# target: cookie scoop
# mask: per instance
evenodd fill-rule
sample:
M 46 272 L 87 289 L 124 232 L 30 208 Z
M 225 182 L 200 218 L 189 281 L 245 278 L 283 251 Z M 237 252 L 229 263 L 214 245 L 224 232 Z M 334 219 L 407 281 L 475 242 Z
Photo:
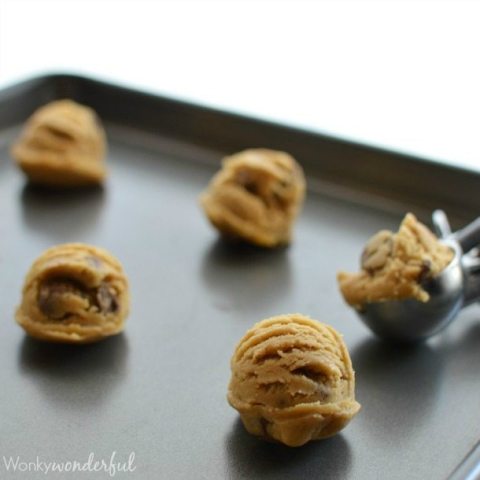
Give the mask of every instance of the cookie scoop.
M 338 278 L 341 291 L 346 301 L 355 308 L 361 320 L 376 334 L 385 339 L 400 342 L 414 342 L 423 340 L 441 331 L 453 320 L 461 309 L 477 301 L 480 297 L 480 259 L 477 248 L 480 244 L 480 217 L 459 231 L 452 234 L 446 215 L 438 209 L 433 215 L 433 223 L 439 239 L 409 213 L 405 218 L 398 233 L 383 231 L 373 236 L 366 246 L 361 258 L 361 272 L 355 274 L 339 273 Z
M 361 256 L 361 271 L 357 273 L 351 273 L 339 272 L 338 279 L 340 289 L 347 303 L 359 309 L 367 303 L 389 300 L 396 300 L 412 298 L 425 303 L 429 300 L 429 294 L 423 285 L 425 280 L 438 276 L 450 263 L 454 256 L 454 250 L 437 239 L 435 235 L 412 214 L 408 213 L 403 220 L 397 233 L 383 230 L 374 235 L 367 243 Z
M 360 409 L 360 405 L 355 399 L 355 377 L 348 351 L 341 335 L 331 327 L 299 314 L 292 314 L 273 317 L 262 321 L 253 326 L 239 342 L 231 360 L 231 378 L 228 390 L 228 400 L 231 406 L 239 411 L 243 423 L 248 433 L 293 447 L 302 445 L 312 440 L 322 439 L 334 435 L 344 428 Z
M 221 170 L 214 176 L 205 192 L 201 195 L 201 204 L 210 222 L 226 237 L 240 239 L 252 244 L 264 247 L 274 247 L 291 242 L 293 225 L 301 207 L 305 196 L 305 179 L 302 169 L 292 156 L 284 152 L 265 149 L 249 149 L 224 158 Z
M 24 283 L 21 303 L 16 312 L 16 320 L 30 336 L 43 340 L 68 343 L 91 343 L 122 332 L 129 309 L 129 299 L 128 282 L 120 262 L 104 249 L 80 243 L 73 243 L 55 246 L 45 251 L 32 265 Z
M 100 184 L 104 181 L 106 174 L 106 168 L 104 160 L 106 148 L 105 133 L 96 114 L 92 109 L 69 100 L 58 100 L 50 103 L 38 109 L 27 121 L 20 137 L 10 150 L 17 164 L 32 183 L 61 187 L 70 187 Z

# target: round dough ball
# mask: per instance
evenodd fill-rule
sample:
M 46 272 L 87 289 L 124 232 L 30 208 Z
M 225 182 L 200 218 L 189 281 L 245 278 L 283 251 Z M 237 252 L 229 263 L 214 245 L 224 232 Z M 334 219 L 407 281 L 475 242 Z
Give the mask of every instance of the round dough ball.
M 80 243 L 72 243 L 55 246 L 45 251 L 33 264 L 26 277 L 22 293 L 22 301 L 16 312 L 16 319 L 29 335 L 44 340 L 69 343 L 90 343 L 121 332 L 129 310 L 129 297 L 128 282 L 120 262 L 104 249 Z
M 291 314 L 273 317 L 262 321 L 253 326 L 240 341 L 231 360 L 232 375 L 228 391 L 228 402 L 240 413 L 243 424 L 251 434 L 292 446 L 301 446 L 309 441 L 330 437 L 344 428 L 360 409 L 360 404 L 354 400 L 355 378 L 349 354 L 341 335 L 330 326 L 320 323 L 300 314 Z
M 58 100 L 50 103 L 38 109 L 28 120 L 19 139 L 13 146 L 11 152 L 18 165 L 33 183 L 62 187 L 84 186 L 88 185 L 101 184 L 106 177 L 106 168 L 104 160 L 106 148 L 105 133 L 96 114 L 92 109 L 69 100 Z
M 250 243 L 264 247 L 272 247 L 289 243 L 291 239 L 293 224 L 302 205 L 305 194 L 305 179 L 302 169 L 292 156 L 284 152 L 265 149 L 250 149 L 225 158 L 221 170 L 213 177 L 208 188 L 201 196 L 201 203 L 211 223 L 222 233 L 228 237 L 239 238 Z

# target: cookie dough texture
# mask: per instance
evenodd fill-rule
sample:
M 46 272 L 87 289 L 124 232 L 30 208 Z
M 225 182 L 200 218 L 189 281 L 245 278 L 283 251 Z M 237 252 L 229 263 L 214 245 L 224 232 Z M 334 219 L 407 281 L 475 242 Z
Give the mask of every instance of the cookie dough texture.
M 212 179 L 208 188 L 201 196 L 201 203 L 211 223 L 227 237 L 236 238 L 263 247 L 273 247 L 290 242 L 294 222 L 301 207 L 305 196 L 305 179 L 302 169 L 292 156 L 284 152 L 265 149 L 249 149 L 224 158 L 222 168 Z
M 367 243 L 361 256 L 361 271 L 355 274 L 340 272 L 338 278 L 340 289 L 347 303 L 359 309 L 366 303 L 410 298 L 425 302 L 429 300 L 429 296 L 422 286 L 423 282 L 440 274 L 450 263 L 454 255 L 453 251 L 447 246 L 439 242 L 435 235 L 424 225 L 417 220 L 413 214 L 409 213 L 405 217 L 397 233 L 383 230 L 374 235 Z
M 16 319 L 29 335 L 44 340 L 69 343 L 90 343 L 121 332 L 129 310 L 129 294 L 127 278 L 119 261 L 104 249 L 80 243 L 72 243 L 55 246 L 45 251 L 33 264 L 25 279 L 21 303 L 16 312 Z
M 97 116 L 92 109 L 69 100 L 58 100 L 50 103 L 40 108 L 28 119 L 21 135 L 17 142 L 12 147 L 11 152 L 18 165 L 33 183 L 61 187 L 69 187 L 101 184 L 106 177 L 106 168 L 104 160 L 106 148 L 105 134 Z
M 262 321 L 251 328 L 240 341 L 231 360 L 232 375 L 228 391 L 228 401 L 240 414 L 245 427 L 251 434 L 292 446 L 300 446 L 311 440 L 321 439 L 334 435 L 345 427 L 361 407 L 354 397 L 355 379 L 349 354 L 341 336 L 331 327 L 299 314 L 292 314 L 273 317 Z

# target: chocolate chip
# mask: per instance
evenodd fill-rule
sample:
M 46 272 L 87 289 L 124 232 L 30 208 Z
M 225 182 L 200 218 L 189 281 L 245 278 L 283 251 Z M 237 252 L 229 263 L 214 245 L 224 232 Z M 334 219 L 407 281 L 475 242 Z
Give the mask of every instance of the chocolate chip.
M 257 184 L 250 173 L 250 172 L 243 170 L 238 173 L 236 179 L 238 183 L 239 184 L 246 190 L 254 195 L 258 195 L 258 188 Z
M 248 192 L 254 194 L 252 195 L 257 195 L 258 193 L 258 188 L 255 182 L 250 182 L 243 185 L 243 186 Z
M 431 261 L 427 259 L 422 261 L 421 270 L 418 279 L 418 283 L 422 283 L 426 280 L 431 276 Z
M 362 268 L 370 272 L 372 272 L 383 267 L 391 255 L 393 247 L 393 234 L 389 231 L 383 230 L 374 235 L 367 243 L 361 257 L 361 264 Z
M 67 293 L 73 294 L 83 298 L 88 298 L 88 293 L 77 283 L 68 279 L 58 279 L 45 282 L 40 287 L 37 301 L 39 308 L 43 314 L 52 319 L 61 320 L 70 315 L 70 313 L 65 311 L 65 307 L 62 301 L 62 297 Z
M 88 301 L 87 311 L 91 306 L 95 307 L 103 314 L 112 313 L 118 311 L 118 301 L 115 290 L 106 283 L 103 283 L 97 288 L 88 289 L 75 280 L 62 278 L 60 279 L 53 279 L 46 281 L 40 286 L 37 300 L 39 308 L 45 316 L 51 319 L 58 320 L 63 320 L 69 316 L 73 315 L 75 312 L 68 311 L 69 305 L 65 301 L 65 295 L 68 293 Z
M 113 288 L 108 286 L 107 284 L 103 283 L 98 288 L 96 294 L 96 300 L 98 304 L 100 310 L 103 314 L 116 312 L 118 308 L 118 303 L 117 298 L 115 292 Z

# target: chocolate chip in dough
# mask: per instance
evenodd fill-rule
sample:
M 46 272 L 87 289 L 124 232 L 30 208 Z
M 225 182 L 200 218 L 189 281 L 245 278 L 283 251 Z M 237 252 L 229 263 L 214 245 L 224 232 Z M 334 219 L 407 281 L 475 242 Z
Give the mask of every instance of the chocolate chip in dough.
M 383 267 L 392 253 L 393 243 L 393 233 L 386 230 L 382 230 L 373 236 L 367 243 L 361 257 L 361 264 L 362 268 L 370 272 L 372 272 Z

